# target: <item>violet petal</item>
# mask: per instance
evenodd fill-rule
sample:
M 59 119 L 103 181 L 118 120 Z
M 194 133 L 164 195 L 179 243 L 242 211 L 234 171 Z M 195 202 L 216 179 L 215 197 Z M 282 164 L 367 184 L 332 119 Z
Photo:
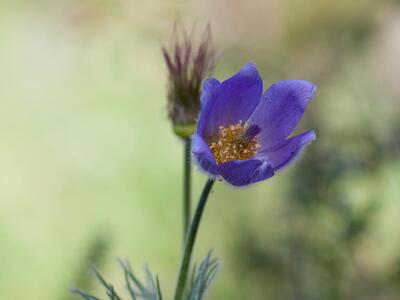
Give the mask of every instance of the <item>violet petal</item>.
M 203 101 L 205 105 L 202 109 L 199 120 L 198 132 L 202 137 L 206 139 L 216 133 L 220 125 L 231 125 L 236 123 L 240 120 L 246 122 L 260 101 L 263 87 L 262 81 L 256 68 L 253 63 L 248 63 L 237 73 L 217 86 L 215 82 L 211 85 L 207 85 L 207 92 L 208 96 L 204 96 L 204 99 L 211 98 Z
M 210 176 L 214 177 L 218 176 L 218 167 L 213 154 L 205 142 L 200 135 L 194 134 L 192 137 L 192 152 L 194 159 L 195 163 L 199 166 L 199 168 Z
M 307 145 L 308 146 L 316 137 L 316 134 L 312 129 L 303 133 L 290 138 L 283 142 L 275 146 L 265 149 L 261 149 L 257 155 L 257 157 L 267 157 L 271 164 L 274 171 L 277 171 L 287 166 L 291 163 L 295 161 L 300 155 Z
M 255 110 L 250 119 L 250 124 L 255 124 L 261 127 L 260 139 L 262 146 L 272 146 L 286 139 L 294 130 L 301 118 L 308 104 L 314 95 L 317 88 L 311 82 L 300 80 L 285 80 L 274 83 L 270 86 L 264 94 L 260 103 Z
M 274 175 L 272 168 L 268 160 L 264 158 L 260 159 L 254 159 L 239 161 L 238 160 L 232 161 L 219 165 L 219 171 L 222 177 L 229 183 L 235 186 L 243 186 L 255 183 L 266 179 Z

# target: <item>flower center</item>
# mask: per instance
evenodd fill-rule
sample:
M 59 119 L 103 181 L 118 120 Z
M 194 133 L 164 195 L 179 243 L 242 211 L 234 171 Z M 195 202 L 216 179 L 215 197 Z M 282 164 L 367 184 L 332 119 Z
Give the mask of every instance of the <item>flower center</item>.
M 212 138 L 209 146 L 215 157 L 217 164 L 220 164 L 234 160 L 246 160 L 252 157 L 257 153 L 257 149 L 261 147 L 258 141 L 257 135 L 260 131 L 259 127 L 255 125 L 248 125 L 247 123 L 243 124 L 241 120 L 237 123 L 229 126 L 220 126 L 217 134 Z

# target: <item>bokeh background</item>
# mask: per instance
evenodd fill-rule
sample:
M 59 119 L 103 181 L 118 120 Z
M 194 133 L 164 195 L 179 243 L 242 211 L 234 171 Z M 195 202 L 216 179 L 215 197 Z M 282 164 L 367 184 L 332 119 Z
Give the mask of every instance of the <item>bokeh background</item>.
M 202 1 L 70 0 L 0 1 L 0 299 L 72 300 L 68 288 L 78 286 L 101 296 L 102 292 L 88 271 L 88 265 L 94 262 L 103 274 L 119 288 L 123 290 L 123 276 L 115 261 L 116 257 L 128 258 L 139 275 L 145 262 L 159 275 L 163 289 L 168 296 L 172 295 L 181 249 L 181 195 L 182 143 L 173 134 L 166 116 L 166 71 L 160 51 L 161 45 L 167 44 L 175 18 L 179 18 L 189 27 L 195 23 L 198 30 L 211 21 L 215 44 L 221 54 L 215 75 L 223 80 L 251 59 L 256 63 L 267 85 L 278 79 L 308 79 L 318 84 L 318 91 L 298 129 L 315 128 L 318 138 L 295 165 L 268 181 L 245 189 L 234 189 L 220 182 L 216 184 L 201 227 L 195 257 L 202 258 L 211 246 L 223 263 L 208 299 L 312 300 L 331 299 L 400 300 L 400 81 L 400 2 L 385 0 L 330 1 L 326 0 L 208 0 Z M 200 191 L 206 177 L 195 170 L 195 197 Z

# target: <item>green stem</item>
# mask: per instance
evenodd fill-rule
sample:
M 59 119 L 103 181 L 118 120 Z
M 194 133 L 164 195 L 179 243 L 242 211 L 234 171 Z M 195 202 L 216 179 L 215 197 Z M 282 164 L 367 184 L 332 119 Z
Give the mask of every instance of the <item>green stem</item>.
M 185 139 L 184 156 L 184 167 L 183 190 L 183 243 L 184 241 L 190 224 L 191 212 L 191 141 L 190 137 Z
M 204 187 L 197 206 L 194 217 L 189 229 L 186 239 L 185 246 L 180 269 L 178 279 L 174 300 L 182 300 L 188 275 L 188 271 L 192 254 L 195 241 L 198 229 L 202 216 L 209 194 L 215 181 L 209 178 Z

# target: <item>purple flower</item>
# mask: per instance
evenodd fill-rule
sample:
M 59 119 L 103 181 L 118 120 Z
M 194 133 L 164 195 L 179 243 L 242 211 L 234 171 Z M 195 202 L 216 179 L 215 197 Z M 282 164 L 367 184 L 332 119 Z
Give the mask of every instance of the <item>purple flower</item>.
M 201 109 L 196 132 L 192 137 L 193 146 L 192 151 L 195 160 L 201 169 L 213 178 L 222 178 L 234 186 L 244 186 L 264 180 L 273 176 L 280 170 L 295 160 L 306 146 L 316 138 L 315 132 L 310 130 L 293 137 L 288 138 L 299 122 L 308 104 L 314 95 L 317 88 L 312 83 L 301 80 L 286 80 L 273 83 L 263 94 L 263 83 L 254 64 L 249 62 L 237 73 L 221 83 L 212 77 L 204 82 L 201 98 Z

